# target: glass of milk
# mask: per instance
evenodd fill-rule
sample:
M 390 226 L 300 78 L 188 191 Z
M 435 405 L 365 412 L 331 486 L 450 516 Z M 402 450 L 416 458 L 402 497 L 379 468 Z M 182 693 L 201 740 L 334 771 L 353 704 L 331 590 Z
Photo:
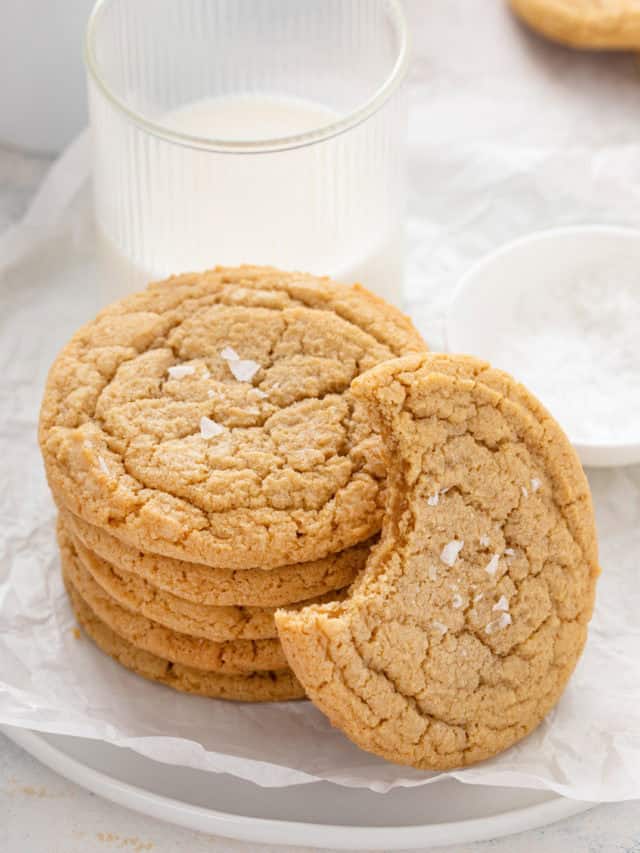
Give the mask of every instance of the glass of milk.
M 94 156 L 95 210 L 106 275 L 105 301 L 142 286 L 150 279 L 219 265 L 262 264 L 329 275 L 346 282 L 358 281 L 393 302 L 402 301 L 406 106 L 402 83 L 408 63 L 407 26 L 398 0 L 99 0 L 89 23 L 86 46 Z

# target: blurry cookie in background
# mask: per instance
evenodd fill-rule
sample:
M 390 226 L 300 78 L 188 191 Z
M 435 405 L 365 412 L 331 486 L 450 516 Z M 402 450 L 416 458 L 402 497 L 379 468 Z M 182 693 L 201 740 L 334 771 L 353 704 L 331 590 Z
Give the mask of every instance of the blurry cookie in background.
M 509 4 L 518 17 L 538 33 L 553 41 L 575 48 L 599 50 L 634 50 L 640 48 L 640 0 L 509 0 Z

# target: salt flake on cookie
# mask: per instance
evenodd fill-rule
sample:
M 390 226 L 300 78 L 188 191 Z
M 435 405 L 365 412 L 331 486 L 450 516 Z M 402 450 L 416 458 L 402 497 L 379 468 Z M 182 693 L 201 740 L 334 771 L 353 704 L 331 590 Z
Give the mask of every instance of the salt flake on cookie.
M 260 369 L 261 365 L 251 359 L 242 359 L 238 353 L 231 346 L 225 346 L 220 352 L 220 356 L 225 360 L 232 374 L 238 381 L 249 382 Z
M 445 544 L 440 554 L 440 560 L 448 566 L 451 567 L 455 564 L 461 551 L 464 546 L 464 540 L 453 540 Z
M 226 428 L 206 416 L 202 416 L 199 423 L 201 437 L 205 439 L 210 439 L 220 435 L 226 432 Z
M 495 553 L 490 560 L 484 568 L 487 574 L 494 577 L 499 567 L 499 554 Z
M 242 382 L 249 382 L 260 369 L 260 365 L 256 362 L 252 360 L 246 360 L 241 359 L 237 360 L 229 360 L 228 363 L 229 368 L 236 379 Z
M 195 373 L 195 366 L 186 364 L 184 365 L 176 365 L 169 367 L 167 371 L 170 378 L 175 379 L 181 379 L 187 376 Z

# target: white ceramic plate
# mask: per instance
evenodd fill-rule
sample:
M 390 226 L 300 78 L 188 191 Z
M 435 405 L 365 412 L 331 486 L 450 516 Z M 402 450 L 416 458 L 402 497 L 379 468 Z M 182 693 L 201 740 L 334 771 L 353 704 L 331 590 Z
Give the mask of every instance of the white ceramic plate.
M 554 229 L 535 233 L 510 243 L 480 260 L 463 277 L 454 292 L 446 318 L 446 333 L 447 347 L 450 352 L 472 353 L 502 367 L 493 357 L 498 336 L 507 334 L 518 302 L 525 292 L 543 287 L 555 287 L 561 292 L 563 282 L 571 280 L 571 276 L 591 266 L 637 272 L 640 290 L 640 231 L 630 228 L 593 225 Z M 640 463 L 640 433 L 634 442 L 607 441 L 586 443 L 575 440 L 568 434 L 584 466 L 621 466 Z
M 380 794 L 323 783 L 286 788 L 262 788 L 236 778 L 157 763 L 127 749 L 118 748 L 102 742 L 4 727 L 4 733 L 38 760 L 70 780 L 107 799 L 144 814 L 188 828 L 245 841 L 349 849 L 402 849 L 464 843 L 488 839 L 536 828 L 587 810 L 595 804 L 571 801 L 549 792 L 461 784 L 452 780 Z

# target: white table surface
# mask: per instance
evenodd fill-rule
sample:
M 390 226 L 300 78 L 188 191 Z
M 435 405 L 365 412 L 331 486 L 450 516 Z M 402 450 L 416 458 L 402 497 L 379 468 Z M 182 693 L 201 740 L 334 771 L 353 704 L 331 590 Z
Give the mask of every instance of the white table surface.
M 417 44 L 436 46 L 420 51 L 414 63 L 414 101 L 428 90 L 437 111 L 421 145 L 421 128 L 413 128 L 414 155 L 421 168 L 411 186 L 409 236 L 414 248 L 410 261 L 410 305 L 415 299 L 421 275 L 442 275 L 443 289 L 457 277 L 462 254 L 471 260 L 485 249 L 476 238 L 481 228 L 498 243 L 536 227 L 591 219 L 635 224 L 637 206 L 627 184 L 608 181 L 609 197 L 620 201 L 616 206 L 605 204 L 599 178 L 609 170 L 615 178 L 618 162 L 640 139 L 640 75 L 635 86 L 633 60 L 627 57 L 587 57 L 554 48 L 520 32 L 515 37 L 498 0 L 480 6 L 476 0 L 407 0 Z M 106 853 L 110 850 L 203 853 L 207 851 L 276 850 L 202 835 L 163 824 L 111 804 L 58 777 L 0 734 L 0 853 Z M 603 805 L 570 820 L 501 840 L 456 847 L 458 853 L 488 850 L 508 853 L 640 853 L 640 801 Z M 504 181 L 490 183 L 492 204 L 480 207 L 470 202 L 470 210 L 459 209 L 464 196 L 459 186 L 451 191 L 458 207 L 446 207 L 447 196 L 430 194 L 433 170 L 438 168 L 437 145 L 450 133 L 466 142 L 471 126 L 478 141 L 507 134 L 515 152 L 513 170 Z M 20 217 L 51 161 L 0 146 L 0 231 Z M 542 209 L 529 203 L 532 197 L 522 177 L 532 157 L 548 156 L 560 200 Z M 524 49 L 535 81 L 528 94 L 534 101 L 524 107 L 509 88 L 509 51 Z M 478 110 L 475 116 L 456 109 L 457 84 L 478 76 Z M 501 116 L 502 124 L 488 109 L 495 91 L 512 106 L 513 126 Z M 589 152 L 610 140 L 615 125 L 614 143 L 585 182 L 584 173 L 589 171 Z M 569 118 L 559 105 L 564 92 L 571 91 L 575 109 Z M 543 122 L 536 121 L 536 104 L 551 104 Z M 456 242 L 459 254 L 450 261 L 442 243 Z M 567 134 L 567 158 L 558 155 L 557 142 Z M 477 178 L 491 163 L 477 163 L 472 178 Z M 433 73 L 439 64 L 449 79 Z M 592 99 L 598 99 L 602 107 L 594 113 Z M 622 159 L 621 180 L 630 161 Z M 461 161 L 460 170 L 475 164 Z

